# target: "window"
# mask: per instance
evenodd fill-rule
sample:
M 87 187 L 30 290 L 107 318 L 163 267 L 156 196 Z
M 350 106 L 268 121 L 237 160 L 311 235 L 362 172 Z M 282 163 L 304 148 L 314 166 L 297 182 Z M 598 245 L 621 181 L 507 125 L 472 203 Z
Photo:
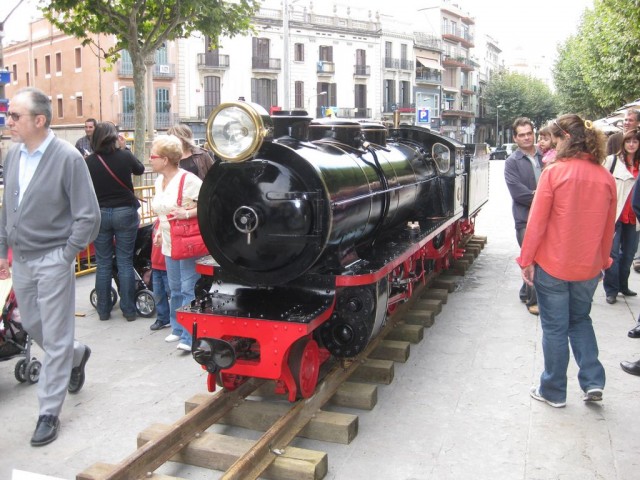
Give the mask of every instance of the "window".
M 59 97 L 57 99 L 57 112 L 58 118 L 63 118 L 64 114 L 63 107 L 63 98 Z
M 155 63 L 158 65 L 167 65 L 168 63 L 168 54 L 166 44 L 163 44 L 161 47 L 156 50 L 155 55 Z
M 392 56 L 392 42 L 387 42 L 389 41 L 385 42 L 385 57 L 387 58 L 391 58 Z
M 390 111 L 395 103 L 396 99 L 395 90 L 395 80 L 384 80 L 384 93 L 383 91 L 384 98 L 384 105 L 385 111 Z
M 296 81 L 294 84 L 294 108 L 300 108 L 305 109 L 304 100 L 304 82 L 300 81 Z
M 407 45 L 405 44 L 401 44 L 401 60 L 407 60 Z
M 18 81 L 18 75 L 17 64 L 13 64 L 12 67 L 12 79 L 14 84 L 16 84 Z
M 76 96 L 76 116 L 79 117 L 83 117 L 83 97 L 81 96 Z
M 261 79 L 251 78 L 251 101 L 260 105 L 270 112 L 270 107 L 278 104 L 277 97 L 277 81 L 269 79 Z
M 62 65 L 61 52 L 57 52 L 55 56 L 55 60 L 56 74 L 59 75 L 62 73 Z
M 204 98 L 205 108 L 204 117 L 208 117 L 212 110 L 218 106 L 221 102 L 221 84 L 220 77 L 214 76 L 205 76 L 204 79 Z
M 400 106 L 404 108 L 409 108 L 411 103 L 410 82 L 406 81 L 401 81 L 400 83 L 399 100 Z
M 322 61 L 333 62 L 333 47 L 331 46 L 320 46 L 319 49 L 319 60 Z
M 356 65 L 359 66 L 365 66 L 366 64 L 366 50 L 362 49 L 357 49 L 356 52 Z
M 269 39 L 263 38 L 256 38 L 255 36 L 252 40 L 252 64 L 253 68 L 269 68 L 270 47 L 270 43 Z
M 126 114 L 133 114 L 135 107 L 135 101 L 134 88 L 130 87 L 127 87 L 122 90 L 122 112 Z
M 169 101 L 169 89 L 165 88 L 158 88 L 156 90 L 155 103 L 156 113 L 167 113 L 170 111 L 171 105 Z
M 355 91 L 354 104 L 356 109 L 366 109 L 367 105 L 367 85 L 355 84 Z
M 30 86 L 30 77 L 29 72 L 26 72 L 26 85 L 29 86 Z
M 304 44 L 300 43 L 296 43 L 295 45 L 294 43 L 294 61 L 303 62 L 304 60 Z
M 447 18 L 443 18 L 442 21 L 442 30 L 443 34 L 447 34 L 449 31 L 448 32 L 449 26 L 449 21 Z
M 38 77 L 38 63 L 37 59 L 34 59 L 34 76 Z
M 76 70 L 80 70 L 82 67 L 82 52 L 81 47 L 76 47 L 75 50 L 75 66 Z
M 46 55 L 45 58 L 45 74 L 46 76 L 50 76 L 51 74 L 51 59 L 50 55 Z
M 337 95 L 337 84 L 333 83 L 319 82 L 317 85 L 317 93 L 327 92 L 327 95 L 322 95 L 318 97 L 318 106 L 338 106 Z

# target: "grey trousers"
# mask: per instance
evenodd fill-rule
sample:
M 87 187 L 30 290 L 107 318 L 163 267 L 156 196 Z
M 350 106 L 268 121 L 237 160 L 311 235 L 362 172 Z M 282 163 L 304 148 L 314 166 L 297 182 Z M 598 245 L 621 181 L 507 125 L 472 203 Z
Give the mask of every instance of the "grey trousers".
M 31 337 L 45 352 L 38 384 L 39 415 L 59 415 L 66 395 L 72 366 L 79 365 L 85 350 L 85 346 L 74 340 L 75 322 L 75 282 L 74 263 L 69 264 L 62 256 L 63 249 L 59 248 L 35 260 L 30 260 L 14 257 L 12 271 L 13 285 L 21 315 L 23 327 Z

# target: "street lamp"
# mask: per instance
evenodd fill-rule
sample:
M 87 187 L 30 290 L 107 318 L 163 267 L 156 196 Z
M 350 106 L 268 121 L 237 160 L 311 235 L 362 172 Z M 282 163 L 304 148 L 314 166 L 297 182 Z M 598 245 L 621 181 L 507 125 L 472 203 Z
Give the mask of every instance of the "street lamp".
M 504 105 L 497 105 L 496 108 L 496 143 L 495 147 L 497 148 L 499 145 L 499 109 L 504 107 L 502 106 Z
M 318 97 L 324 96 L 328 95 L 326 91 L 323 91 L 319 93 L 314 95 L 309 96 L 307 100 L 307 111 L 311 110 L 310 109 L 310 104 L 312 99 Z

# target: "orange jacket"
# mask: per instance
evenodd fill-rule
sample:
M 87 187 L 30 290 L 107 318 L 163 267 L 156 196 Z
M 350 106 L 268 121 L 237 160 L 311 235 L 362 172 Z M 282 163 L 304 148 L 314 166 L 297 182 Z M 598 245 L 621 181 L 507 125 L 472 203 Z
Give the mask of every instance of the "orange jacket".
M 520 256 L 516 259 L 521 268 L 536 263 L 551 275 L 564 281 L 580 281 L 592 279 L 611 264 L 610 254 L 614 232 L 617 196 L 615 183 L 611 174 L 602 166 L 588 161 L 586 156 L 557 160 L 545 168 L 541 174 L 532 205 Z

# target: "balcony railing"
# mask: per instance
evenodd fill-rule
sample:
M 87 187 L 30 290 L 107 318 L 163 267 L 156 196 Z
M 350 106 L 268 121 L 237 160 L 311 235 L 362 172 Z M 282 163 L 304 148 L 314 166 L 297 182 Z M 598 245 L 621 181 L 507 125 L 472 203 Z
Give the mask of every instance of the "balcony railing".
M 407 102 L 383 102 L 383 111 L 386 113 L 397 111 L 401 113 L 410 113 L 415 112 L 415 105 L 411 103 Z
M 446 55 L 443 58 L 443 66 L 455 66 L 463 68 L 465 70 L 473 70 L 475 67 L 475 63 L 471 60 L 467 58 L 460 56 L 452 57 L 454 56 Z
M 366 65 L 354 65 L 354 76 L 370 76 L 370 66 Z
M 262 70 L 272 70 L 277 71 L 281 70 L 281 59 L 274 58 L 256 57 L 252 57 L 252 68 Z
M 199 69 L 204 69 L 208 68 L 217 69 L 228 69 L 230 65 L 230 56 L 213 52 L 206 52 L 197 54 L 197 65 Z
M 461 29 L 456 27 L 456 28 L 450 26 L 442 32 L 443 37 L 458 41 L 467 45 L 468 46 L 473 46 L 474 42 L 473 36 Z
M 432 35 L 419 32 L 414 32 L 414 40 L 417 47 L 429 48 L 429 49 L 441 51 L 443 50 L 443 43 L 442 39 Z
M 218 105 L 201 105 L 203 106 L 198 106 L 198 119 L 201 120 L 207 120 L 210 114 Z
M 175 64 L 155 64 L 153 67 L 153 78 L 175 78 Z M 117 64 L 117 72 L 119 77 L 124 77 L 128 78 L 133 77 L 133 64 L 130 62 L 126 62 L 118 61 Z
M 154 129 L 166 129 L 178 123 L 179 121 L 179 115 L 175 113 L 167 112 L 157 113 L 154 116 Z M 135 113 L 122 113 L 118 114 L 118 125 L 121 130 L 133 130 L 135 127 Z
M 318 61 L 317 64 L 317 73 L 320 74 L 334 74 L 335 72 L 335 64 L 334 62 L 324 61 Z
M 401 59 L 389 57 L 385 57 L 385 61 L 384 64 L 385 68 L 393 69 L 410 70 L 414 70 L 414 61 L 406 59 Z
M 416 70 L 416 82 L 431 83 L 435 83 L 439 84 L 442 83 L 442 77 L 441 73 L 425 67 L 418 67 Z

